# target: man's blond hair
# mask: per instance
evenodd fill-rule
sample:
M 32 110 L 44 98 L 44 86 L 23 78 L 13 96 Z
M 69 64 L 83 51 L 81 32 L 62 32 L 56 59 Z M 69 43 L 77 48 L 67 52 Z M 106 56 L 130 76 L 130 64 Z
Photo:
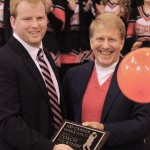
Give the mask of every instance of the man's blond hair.
M 119 17 L 113 13 L 104 13 L 99 15 L 93 20 L 93 21 L 90 26 L 89 30 L 90 34 L 90 38 L 92 38 L 94 33 L 94 31 L 99 25 L 103 25 L 105 27 L 111 29 L 109 28 L 115 29 L 113 28 L 121 30 L 120 31 L 120 35 L 121 39 L 124 39 L 125 38 L 126 30 L 124 22 L 119 18 L 121 17 Z
M 35 4 L 41 2 L 44 4 L 46 13 L 47 13 L 48 9 L 47 11 L 46 2 L 46 0 L 10 0 L 10 15 L 16 17 L 17 16 L 17 12 L 16 9 L 19 3 L 23 1 L 25 1 L 29 3 L 30 4 Z

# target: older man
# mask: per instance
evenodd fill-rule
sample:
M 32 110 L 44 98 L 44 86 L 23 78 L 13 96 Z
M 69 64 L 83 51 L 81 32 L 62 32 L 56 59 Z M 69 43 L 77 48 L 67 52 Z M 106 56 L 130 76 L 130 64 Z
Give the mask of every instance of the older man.
M 119 64 L 121 61 L 120 53 L 123 47 L 124 43 L 125 33 L 126 33 L 125 26 L 121 19 L 113 13 L 104 13 L 99 16 L 94 20 L 90 26 L 90 41 L 91 47 L 95 56 L 95 62 L 90 62 L 81 66 L 73 68 L 68 71 L 64 80 L 63 89 L 67 107 L 68 115 L 68 119 L 78 122 L 82 122 L 86 126 L 94 127 L 100 130 L 106 130 L 110 132 L 110 135 L 107 142 L 103 148 L 105 150 L 144 150 L 144 139 L 150 131 L 150 104 L 142 104 L 136 103 L 129 99 L 123 94 L 118 86 L 117 79 L 117 72 Z

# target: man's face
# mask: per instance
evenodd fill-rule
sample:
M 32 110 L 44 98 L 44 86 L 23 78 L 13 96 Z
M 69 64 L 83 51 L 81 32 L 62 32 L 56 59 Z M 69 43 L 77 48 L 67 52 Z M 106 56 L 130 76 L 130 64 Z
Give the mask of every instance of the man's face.
M 12 15 L 10 19 L 12 27 L 15 33 L 22 39 L 27 43 L 32 46 L 37 47 L 39 47 L 40 44 L 42 39 L 45 34 L 47 26 L 47 16 L 45 12 L 45 8 L 42 2 L 40 2 L 36 4 L 30 4 L 25 1 L 22 1 L 17 7 L 17 14 L 15 18 Z
M 107 67 L 111 65 L 117 61 L 120 56 L 120 51 L 122 50 L 124 42 L 125 41 L 121 39 L 120 34 L 120 30 L 116 28 L 108 28 L 102 25 L 99 25 L 94 31 L 93 37 L 90 38 L 90 41 L 91 47 L 95 56 L 95 57 L 97 64 L 101 66 L 102 67 Z

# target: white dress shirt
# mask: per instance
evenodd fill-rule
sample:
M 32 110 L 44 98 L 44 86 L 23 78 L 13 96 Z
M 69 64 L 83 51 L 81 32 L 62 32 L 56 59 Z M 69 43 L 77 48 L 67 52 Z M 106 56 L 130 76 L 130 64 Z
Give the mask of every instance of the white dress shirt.
M 114 71 L 119 60 L 110 66 L 105 68 L 100 66 L 96 63 L 96 60 L 95 63 L 96 72 L 98 79 L 98 81 L 100 86 L 111 76 Z

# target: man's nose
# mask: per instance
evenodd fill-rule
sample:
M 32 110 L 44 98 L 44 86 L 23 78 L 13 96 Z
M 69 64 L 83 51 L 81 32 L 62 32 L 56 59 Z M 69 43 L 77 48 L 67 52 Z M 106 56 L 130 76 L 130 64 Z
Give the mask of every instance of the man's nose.
M 33 19 L 32 22 L 32 27 L 38 27 L 38 20 L 37 19 Z
M 105 49 L 109 48 L 109 41 L 108 40 L 104 40 L 102 44 L 102 48 Z

